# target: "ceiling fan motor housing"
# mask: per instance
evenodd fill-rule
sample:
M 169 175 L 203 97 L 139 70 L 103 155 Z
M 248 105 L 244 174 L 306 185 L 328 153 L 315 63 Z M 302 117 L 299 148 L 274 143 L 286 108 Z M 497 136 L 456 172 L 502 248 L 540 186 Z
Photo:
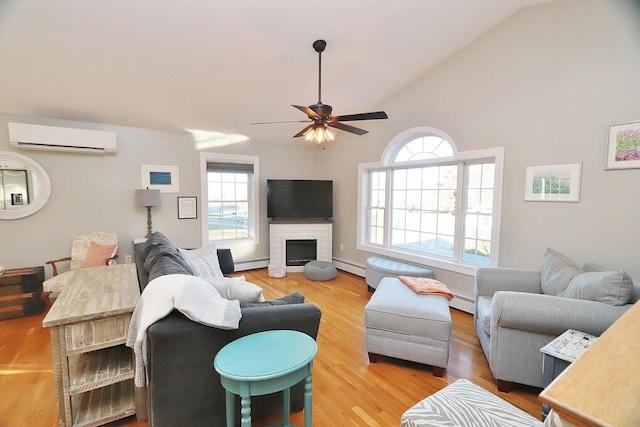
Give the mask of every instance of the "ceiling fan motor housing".
M 319 103 L 315 104 L 308 107 L 313 111 L 319 116 L 325 119 L 329 117 L 330 116 L 332 112 L 332 108 L 330 105 Z M 309 118 L 313 119 L 315 118 L 311 117 Z

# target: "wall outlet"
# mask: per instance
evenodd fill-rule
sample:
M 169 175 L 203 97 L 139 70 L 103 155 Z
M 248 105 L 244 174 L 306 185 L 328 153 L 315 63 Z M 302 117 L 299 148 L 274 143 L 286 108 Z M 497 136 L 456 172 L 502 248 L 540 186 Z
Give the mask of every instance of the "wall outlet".
M 342 243 L 340 243 L 339 247 L 340 251 L 343 251 L 344 249 L 344 247 Z
M 132 256 L 130 255 L 125 255 L 125 263 L 131 263 L 132 261 Z

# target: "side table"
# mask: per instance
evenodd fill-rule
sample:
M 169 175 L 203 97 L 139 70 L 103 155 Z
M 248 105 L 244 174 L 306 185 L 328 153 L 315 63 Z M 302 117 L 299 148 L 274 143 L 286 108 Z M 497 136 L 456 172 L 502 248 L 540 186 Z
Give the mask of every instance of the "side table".
M 598 339 L 595 336 L 571 329 L 569 329 L 545 346 L 540 350 L 543 354 L 543 379 L 545 388 L 572 363 L 585 353 L 593 344 Z M 548 405 L 543 405 L 542 420 L 546 419 L 550 408 Z
M 42 312 L 44 306 L 44 302 L 41 298 L 43 289 L 42 285 L 44 278 L 44 266 L 37 267 L 8 269 L 0 276 L 0 320 L 32 315 Z
M 240 338 L 228 344 L 220 350 L 214 359 L 214 367 L 221 377 L 221 383 L 226 391 L 226 419 L 228 427 L 235 427 L 235 402 L 234 394 L 241 396 L 241 427 L 251 427 L 250 397 L 283 391 L 283 427 L 289 426 L 290 398 L 290 387 L 304 380 L 305 384 L 304 403 L 304 415 L 305 427 L 312 427 L 312 363 L 317 351 L 317 345 L 314 339 L 304 333 L 288 330 L 274 330 L 252 334 Z

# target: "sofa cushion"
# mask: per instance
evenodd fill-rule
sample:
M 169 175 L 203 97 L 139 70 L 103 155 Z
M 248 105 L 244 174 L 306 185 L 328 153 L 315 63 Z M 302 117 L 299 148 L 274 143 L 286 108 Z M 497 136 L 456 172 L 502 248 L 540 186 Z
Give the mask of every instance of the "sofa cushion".
M 581 273 L 580 269 L 573 261 L 563 254 L 552 249 L 548 248 L 543 256 L 541 272 L 541 289 L 544 294 L 558 296 L 565 290 L 574 276 Z
M 165 264 L 173 266 L 177 264 L 182 267 L 184 274 L 194 275 L 193 269 L 186 262 L 182 257 L 175 246 L 171 243 L 167 237 L 160 232 L 154 232 L 140 251 L 144 261 L 144 269 L 151 274 L 151 271 L 155 263 L 160 259 L 164 257 L 170 258 L 174 262 Z
M 162 256 L 158 257 L 151 267 L 148 276 L 148 280 L 149 282 L 161 276 L 171 274 L 191 274 L 179 263 L 171 256 Z
M 628 303 L 633 285 L 632 279 L 622 270 L 618 271 L 597 271 L 587 272 L 574 276 L 571 280 L 566 290 L 559 295 L 570 298 L 597 301 L 612 305 L 624 305 Z
M 481 323 L 484 331 L 487 335 L 490 335 L 491 312 L 492 308 L 492 297 L 482 296 L 477 298 L 476 305 L 477 303 L 477 309 L 478 319 Z
M 240 307 L 243 308 L 253 307 L 272 306 L 278 305 L 297 304 L 303 304 L 305 299 L 304 295 L 299 292 L 295 292 L 288 295 L 273 300 L 253 303 L 251 302 L 240 302 Z
M 197 249 L 190 250 L 178 249 L 180 254 L 191 267 L 197 277 L 223 277 L 219 262 L 215 245 L 212 243 Z
M 213 285 L 223 298 L 234 300 L 238 300 L 242 303 L 245 302 L 250 303 L 261 302 L 265 300 L 262 288 L 254 284 L 244 280 L 244 276 L 230 278 L 224 277 L 209 277 L 204 279 L 212 285 Z

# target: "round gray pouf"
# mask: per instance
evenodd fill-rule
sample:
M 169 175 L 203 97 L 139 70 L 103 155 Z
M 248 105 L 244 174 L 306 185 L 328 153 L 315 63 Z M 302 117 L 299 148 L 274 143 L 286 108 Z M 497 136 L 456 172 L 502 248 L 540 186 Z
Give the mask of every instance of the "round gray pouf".
M 334 279 L 337 275 L 337 270 L 332 263 L 324 261 L 315 260 L 307 263 L 304 267 L 303 271 L 306 277 L 311 280 L 318 281 L 325 281 Z

